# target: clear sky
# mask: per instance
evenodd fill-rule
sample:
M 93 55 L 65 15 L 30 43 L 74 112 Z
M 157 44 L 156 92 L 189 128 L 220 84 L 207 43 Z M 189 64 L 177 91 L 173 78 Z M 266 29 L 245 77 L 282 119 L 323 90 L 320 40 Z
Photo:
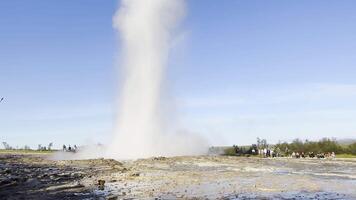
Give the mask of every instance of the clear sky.
M 247 144 L 255 142 L 256 137 L 266 138 L 270 142 L 298 138 L 318 139 L 322 137 L 356 138 L 356 2 L 352 0 L 286 1 L 282 0 L 260 1 L 251 0 L 237 1 L 189 0 L 187 4 L 187 14 L 170 58 L 167 78 L 171 95 L 175 97 L 179 118 L 186 129 L 206 136 L 214 145 Z M 12 0 L 0 2 L 0 96 L 6 97 L 0 104 L 0 140 L 15 146 L 46 144 L 53 141 L 58 145 L 108 141 L 113 123 L 117 82 L 115 67 L 118 52 L 117 41 L 112 25 L 112 17 L 118 5 L 116 0 L 92 0 L 58 1 L 34 0 L 30 1 Z

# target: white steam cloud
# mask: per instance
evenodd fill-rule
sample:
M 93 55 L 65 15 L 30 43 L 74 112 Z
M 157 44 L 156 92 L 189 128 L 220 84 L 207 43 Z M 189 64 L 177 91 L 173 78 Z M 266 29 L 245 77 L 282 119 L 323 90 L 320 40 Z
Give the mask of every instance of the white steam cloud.
M 207 148 L 206 141 L 196 135 L 185 133 L 180 133 L 171 130 L 166 121 L 169 113 L 164 112 L 163 106 L 168 102 L 162 102 L 164 79 L 169 51 L 180 21 L 184 15 L 185 11 L 185 7 L 184 0 L 122 0 L 120 7 L 113 19 L 114 28 L 118 30 L 122 47 L 123 69 L 124 79 L 121 91 L 116 130 L 113 138 L 107 150 L 107 156 L 120 159 L 124 159 L 141 158 L 153 156 L 168 156 L 201 154 L 206 153 Z

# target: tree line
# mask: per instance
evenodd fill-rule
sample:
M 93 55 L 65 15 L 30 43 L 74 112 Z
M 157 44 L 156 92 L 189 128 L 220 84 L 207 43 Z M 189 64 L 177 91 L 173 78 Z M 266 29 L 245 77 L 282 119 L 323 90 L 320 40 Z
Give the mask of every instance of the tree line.
M 351 154 L 356 155 L 356 142 L 353 143 L 348 145 L 342 145 L 338 143 L 335 139 L 325 138 L 322 139 L 318 141 L 313 141 L 305 140 L 305 141 L 298 139 L 293 140 L 291 143 L 284 142 L 280 142 L 274 146 L 275 149 L 279 149 L 282 153 L 289 154 L 293 152 L 306 152 L 304 153 L 310 152 L 319 153 L 334 152 L 337 154 Z
M 293 152 L 298 153 L 302 153 L 309 154 L 307 153 L 319 154 L 330 153 L 334 152 L 336 154 L 349 154 L 356 155 L 356 142 L 346 145 L 340 144 L 336 139 L 324 138 L 318 141 L 312 141 L 306 140 L 296 139 L 289 143 L 285 142 L 280 142 L 276 144 L 269 144 L 266 139 L 257 138 L 257 144 L 253 144 L 250 146 L 241 146 L 239 147 L 235 145 L 231 147 L 224 148 L 223 155 L 251 155 L 260 153 L 260 150 L 266 149 L 271 150 L 280 156 L 292 156 Z
M 29 147 L 31 146 L 26 145 L 23 147 L 18 148 L 20 147 L 13 147 L 6 142 L 2 142 L 3 146 L 5 150 L 34 150 Z M 37 150 L 40 151 L 51 151 L 53 146 L 53 142 L 49 143 L 46 147 L 46 145 L 39 144 Z

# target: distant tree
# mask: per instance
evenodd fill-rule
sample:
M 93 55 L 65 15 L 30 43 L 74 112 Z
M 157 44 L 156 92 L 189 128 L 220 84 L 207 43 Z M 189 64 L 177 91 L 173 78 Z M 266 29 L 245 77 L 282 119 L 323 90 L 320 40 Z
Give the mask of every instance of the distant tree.
M 40 144 L 38 144 L 38 149 L 36 150 L 42 150 L 42 145 Z
M 260 139 L 258 136 L 257 139 L 257 148 L 260 149 L 267 148 L 268 147 L 267 140 L 265 139 Z
M 309 141 L 307 140 L 303 141 L 299 139 L 295 139 L 292 143 L 279 143 L 274 146 L 277 147 L 283 152 L 284 151 L 288 154 L 292 152 L 302 152 L 309 153 L 307 152 L 322 153 L 333 152 L 338 153 L 336 154 L 341 153 L 350 152 L 350 147 L 346 148 L 342 147 L 340 144 L 339 145 L 335 139 L 324 138 L 318 141 Z M 284 150 L 288 148 L 289 153 Z
M 236 151 L 234 147 L 226 147 L 228 148 L 224 148 L 224 155 L 231 156 L 236 156 Z
M 290 149 L 289 145 L 290 146 L 287 142 L 280 142 L 275 145 L 275 149 L 277 149 L 277 153 L 281 154 L 282 155 L 286 156 L 290 154 L 289 149 Z
M 263 148 L 261 146 L 261 140 L 258 136 L 257 139 L 257 148 L 259 149 Z
M 3 145 L 6 150 L 8 145 L 6 142 L 2 142 Z
M 349 145 L 348 144 L 347 152 L 352 154 L 356 155 L 356 142 L 353 143 Z
M 5 149 L 8 150 L 12 150 L 13 148 L 6 142 L 2 142 Z
M 25 145 L 24 148 L 24 150 L 31 150 L 31 148 L 27 145 Z
M 304 152 L 305 150 L 303 141 L 299 139 L 295 139 L 295 141 L 294 139 L 290 146 L 290 149 L 296 152 Z
M 53 146 L 53 142 L 49 143 L 49 144 L 47 149 L 50 150 L 51 150 L 52 146 Z
M 266 139 L 262 139 L 261 142 L 262 148 L 267 148 L 268 146 L 267 140 Z

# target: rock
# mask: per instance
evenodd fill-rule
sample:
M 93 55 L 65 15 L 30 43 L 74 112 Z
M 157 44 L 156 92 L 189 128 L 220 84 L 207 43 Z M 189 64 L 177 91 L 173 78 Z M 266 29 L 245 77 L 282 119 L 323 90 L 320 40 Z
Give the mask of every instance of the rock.
M 123 168 L 119 170 L 121 171 L 119 172 L 124 173 L 128 171 L 128 169 L 127 168 Z
M 71 173 L 70 176 L 75 178 L 79 178 L 83 177 L 85 173 L 81 172 L 73 172 L 75 173 Z
M 98 189 L 100 190 L 104 190 L 105 186 L 105 180 L 98 180 Z
M 4 171 L 4 173 L 9 174 L 13 171 L 9 168 L 6 168 Z
M 157 157 L 154 157 L 153 160 L 158 160 L 156 161 L 162 160 L 166 160 L 168 158 L 161 156 Z
M 51 174 L 50 179 L 54 181 L 58 181 L 62 179 L 61 177 L 57 177 L 52 175 Z
M 0 186 L 1 186 L 11 183 L 11 179 L 7 178 L 4 178 L 0 180 Z
M 118 199 L 118 195 L 110 195 L 105 198 L 108 200 L 117 200 Z
M 132 173 L 130 176 L 136 177 L 140 176 L 140 173 L 138 172 L 134 172 L 136 173 Z
M 47 187 L 46 190 L 49 191 L 62 190 L 73 189 L 77 188 L 81 188 L 85 187 L 85 186 L 79 183 L 73 183 L 75 184 L 71 183 L 73 184 L 57 185 L 55 185 Z
M 34 178 L 31 178 L 27 180 L 26 183 L 27 185 L 31 187 L 35 187 L 41 184 L 41 183 L 38 179 Z
M 61 174 L 57 174 L 57 176 L 64 177 L 70 177 L 71 175 L 71 173 L 59 173 Z
M 117 169 L 122 170 L 123 169 L 122 165 L 113 165 L 112 167 L 113 169 Z
M 98 185 L 104 185 L 105 184 L 105 180 L 98 180 Z
M 11 181 L 5 184 L 1 184 L 0 186 L 0 190 L 2 188 L 8 187 L 12 186 L 10 187 L 16 186 L 19 184 L 15 181 Z
M 21 178 L 19 176 L 15 175 L 11 175 L 9 178 L 13 181 L 15 181 L 16 182 L 21 180 Z
M 60 181 L 64 179 L 60 177 L 59 177 L 57 177 L 52 180 L 56 181 Z

